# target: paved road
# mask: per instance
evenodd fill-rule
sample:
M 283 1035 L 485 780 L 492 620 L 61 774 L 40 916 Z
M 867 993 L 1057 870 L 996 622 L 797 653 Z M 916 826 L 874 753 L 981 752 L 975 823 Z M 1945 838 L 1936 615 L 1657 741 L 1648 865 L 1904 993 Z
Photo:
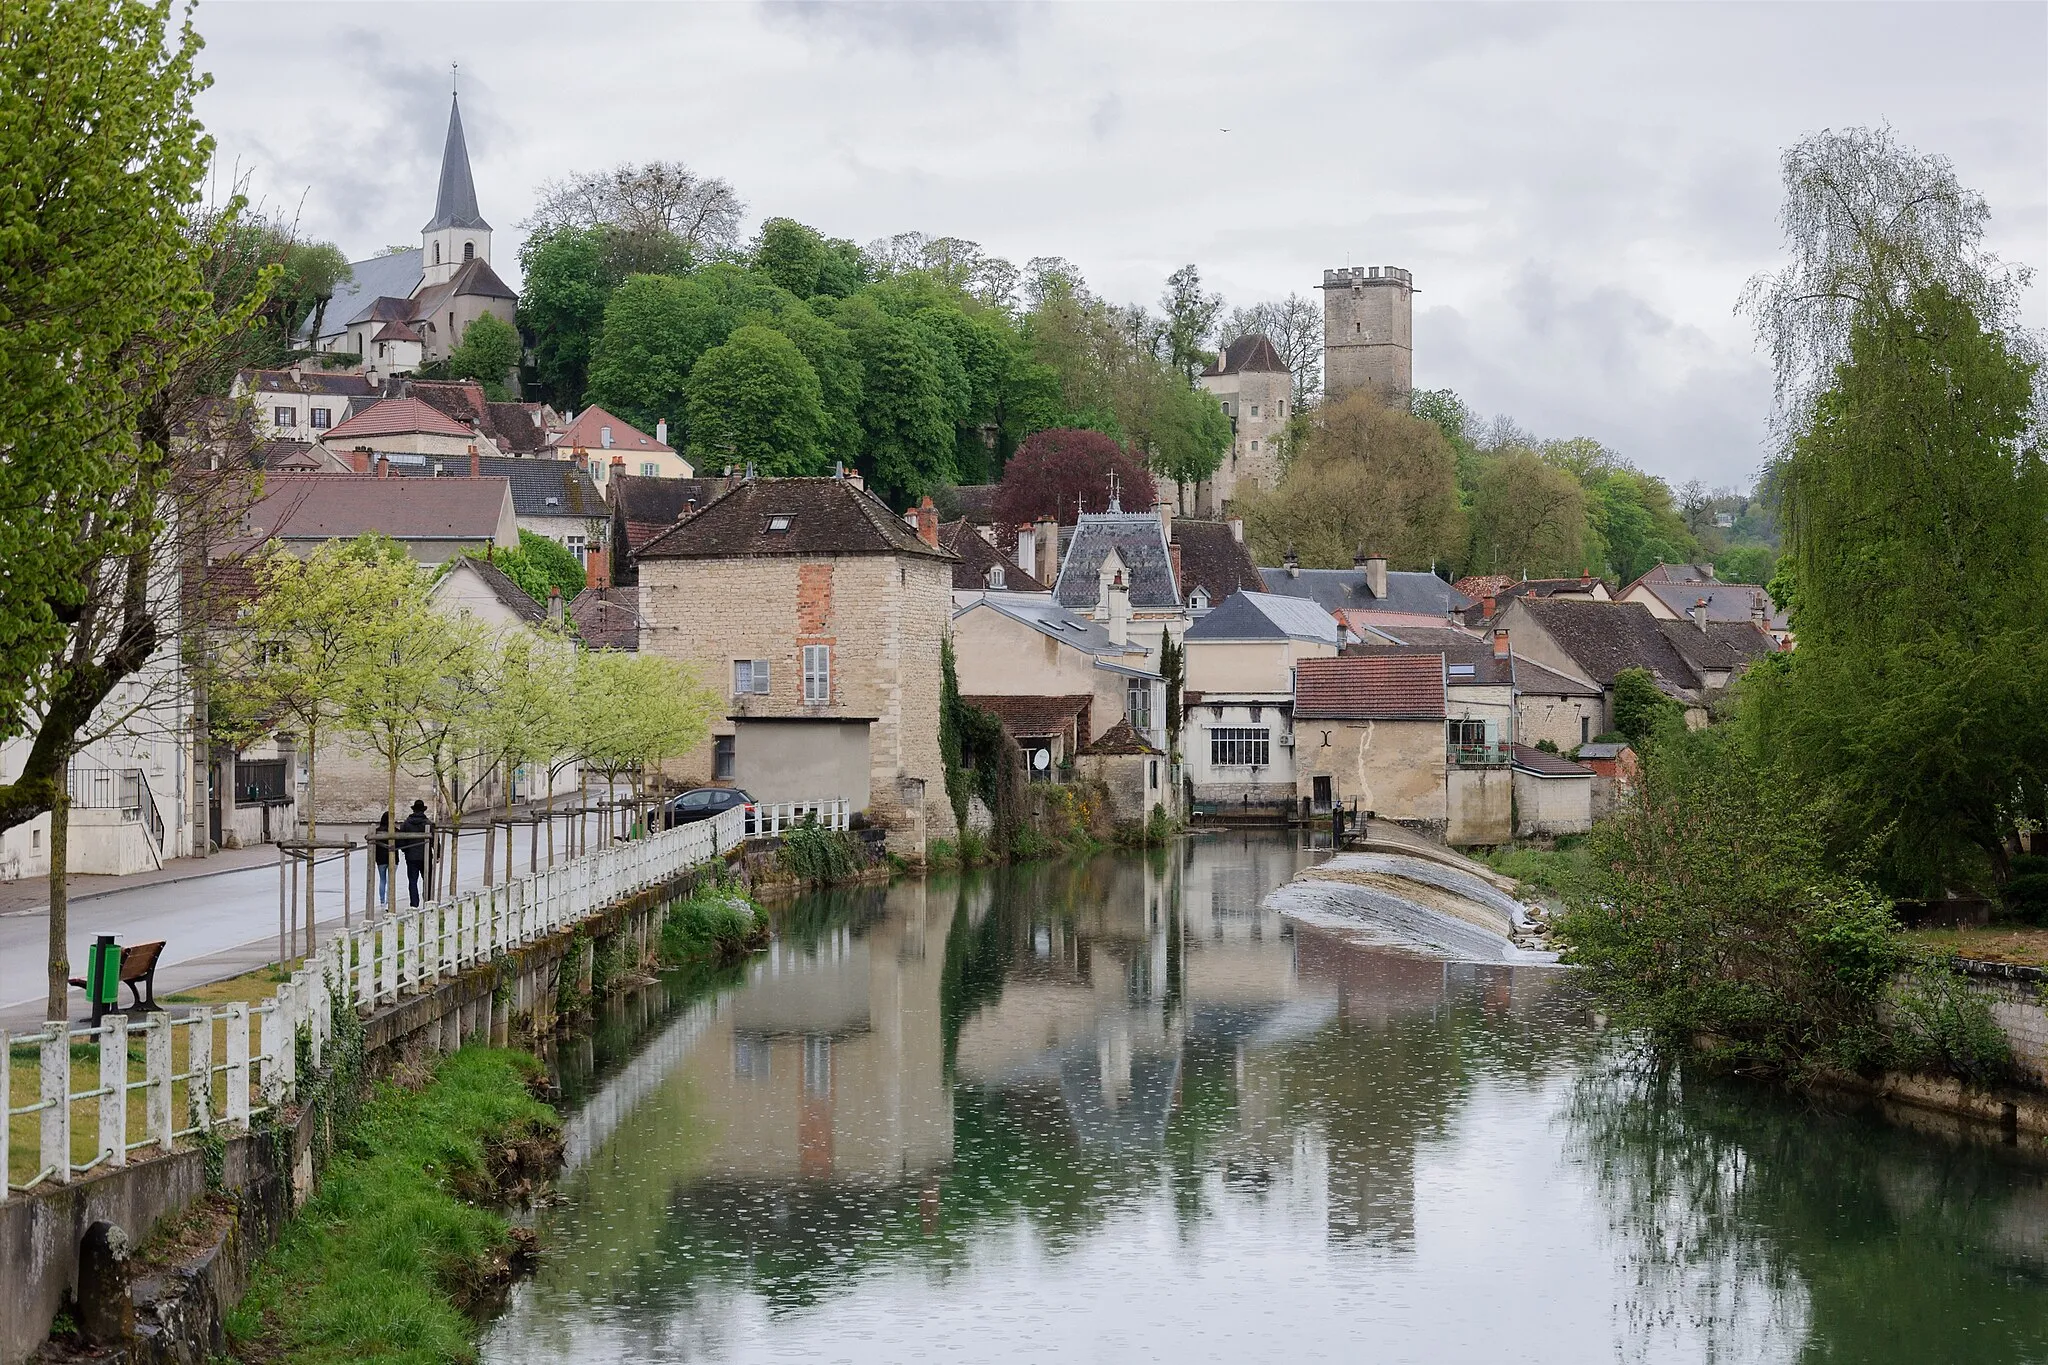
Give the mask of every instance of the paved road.
M 156 974 L 159 997 L 275 962 L 278 944 L 279 876 L 275 862 L 226 872 L 100 894 L 70 907 L 68 940 L 73 975 L 82 975 L 87 948 L 97 934 L 107 933 L 123 944 L 161 939 L 167 943 Z M 47 911 L 0 916 L 0 1027 L 16 1033 L 39 1028 L 45 1009 L 48 920 Z M 322 936 L 343 923 L 343 856 L 337 852 L 322 860 L 315 882 L 317 929 Z M 460 875 L 464 890 L 480 886 L 484 834 L 465 830 L 461 840 Z M 365 852 L 349 856 L 349 918 L 362 922 L 364 877 L 373 871 Z M 515 829 L 513 871 L 522 875 L 529 866 L 531 826 Z M 322 826 L 322 837 L 363 837 L 364 827 Z M 557 820 L 556 846 L 558 858 L 567 852 L 567 820 Z M 405 900 L 402 865 L 395 886 L 401 907 Z M 84 1013 L 82 992 L 72 992 L 73 1012 Z M 543 832 L 539 859 L 545 864 L 547 842 Z

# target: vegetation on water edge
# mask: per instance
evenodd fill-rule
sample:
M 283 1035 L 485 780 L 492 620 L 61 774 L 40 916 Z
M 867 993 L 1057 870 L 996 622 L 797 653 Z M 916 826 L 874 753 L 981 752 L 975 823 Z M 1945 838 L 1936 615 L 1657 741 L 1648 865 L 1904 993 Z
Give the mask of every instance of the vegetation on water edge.
M 832 830 L 808 816 L 783 833 L 777 860 L 781 869 L 803 883 L 820 886 L 849 880 L 867 867 L 867 854 L 860 838 L 851 832 Z
M 767 945 L 769 934 L 768 915 L 737 882 L 712 882 L 698 888 L 688 898 L 671 905 L 662 923 L 661 954 L 664 962 L 675 966 L 693 962 L 726 962 Z
M 370 1359 L 420 1363 L 474 1360 L 474 1319 L 466 1313 L 506 1279 L 517 1248 L 505 1218 L 488 1205 L 498 1201 L 506 1155 L 552 1164 L 558 1119 L 528 1088 L 538 1064 L 524 1053 L 467 1047 L 440 1060 L 428 1082 L 416 1089 L 383 1082 L 360 1111 L 323 1173 L 318 1189 L 259 1265 L 249 1291 L 227 1317 L 231 1344 L 237 1357 L 269 1361 L 338 1362 Z
M 1563 898 L 1585 875 L 1588 864 L 1587 846 L 1584 837 L 1571 836 L 1558 839 L 1552 849 L 1512 845 L 1474 851 L 1474 855 L 1494 870 L 1544 894 Z

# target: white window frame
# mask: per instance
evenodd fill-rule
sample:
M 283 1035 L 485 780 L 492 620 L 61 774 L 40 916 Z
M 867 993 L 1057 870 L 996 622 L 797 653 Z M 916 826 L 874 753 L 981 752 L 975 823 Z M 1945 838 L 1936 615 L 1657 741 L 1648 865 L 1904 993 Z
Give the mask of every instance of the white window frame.
M 820 705 L 829 703 L 831 691 L 831 649 L 829 645 L 814 644 L 802 646 L 803 697 L 806 704 Z
M 309 410 L 309 427 L 314 430 L 324 430 L 332 426 L 331 409 L 323 407 L 314 407 Z
M 292 407 L 273 405 L 273 426 L 282 429 L 297 429 L 297 410 Z
M 658 462 L 648 461 L 641 463 L 640 472 L 642 477 L 660 477 L 660 467 Z
M 769 661 L 762 659 L 734 659 L 733 664 L 733 695 L 769 695 L 772 683 L 772 672 Z
M 1134 682 L 1128 686 L 1126 699 L 1127 717 L 1133 728 L 1143 734 L 1149 733 L 1152 727 L 1152 688 L 1149 682 Z
M 1210 743 L 1210 767 L 1215 768 L 1242 767 L 1265 767 L 1271 765 L 1271 729 L 1265 726 L 1231 726 L 1227 727 L 1213 727 L 1208 731 Z
M 575 557 L 580 565 L 587 565 L 587 553 L 588 547 L 587 536 L 572 534 L 565 537 L 564 545 Z

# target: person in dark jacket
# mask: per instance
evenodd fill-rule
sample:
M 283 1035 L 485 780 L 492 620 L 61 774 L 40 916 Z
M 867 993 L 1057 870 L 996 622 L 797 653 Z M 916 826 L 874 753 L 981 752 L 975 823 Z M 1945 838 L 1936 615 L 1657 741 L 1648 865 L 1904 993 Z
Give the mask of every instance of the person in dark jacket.
M 420 906 L 421 877 L 425 869 L 432 826 L 426 815 L 426 803 L 417 799 L 412 805 L 409 815 L 398 826 L 402 852 L 406 865 L 410 905 L 415 908 Z
M 399 856 L 392 830 L 392 813 L 388 810 L 383 813 L 369 838 L 375 867 L 378 904 L 388 909 L 390 902 L 389 885 L 392 871 Z

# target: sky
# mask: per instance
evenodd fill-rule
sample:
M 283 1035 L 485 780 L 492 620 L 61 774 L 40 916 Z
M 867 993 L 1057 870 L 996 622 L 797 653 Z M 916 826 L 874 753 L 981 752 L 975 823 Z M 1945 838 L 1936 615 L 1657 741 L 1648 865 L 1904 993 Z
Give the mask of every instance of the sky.
M 458 63 L 463 115 L 495 266 L 516 283 L 518 229 L 542 180 L 629 160 L 678 159 L 734 185 L 755 223 L 785 215 L 858 242 L 909 230 L 967 238 L 1012 261 L 1063 255 L 1108 299 L 1156 305 L 1168 273 L 1191 261 L 1232 306 L 1314 290 L 1325 267 L 1394 264 L 1415 273 L 1415 384 L 1456 390 L 1478 414 L 1506 414 L 1539 437 L 1592 436 L 1668 480 L 1747 487 L 1764 457 L 1772 374 L 1735 302 L 1746 279 L 1779 263 L 1779 156 L 1796 138 L 1825 128 L 1888 123 L 1906 145 L 1945 156 L 1991 207 L 1990 247 L 2011 263 L 2048 267 L 2048 5 L 927 4 L 265 3 L 207 0 L 196 14 L 215 84 L 200 100 L 225 175 L 356 259 L 417 237 L 431 211 L 453 63 Z M 2025 295 L 2025 323 L 2048 326 L 2048 290 L 2037 282 Z

